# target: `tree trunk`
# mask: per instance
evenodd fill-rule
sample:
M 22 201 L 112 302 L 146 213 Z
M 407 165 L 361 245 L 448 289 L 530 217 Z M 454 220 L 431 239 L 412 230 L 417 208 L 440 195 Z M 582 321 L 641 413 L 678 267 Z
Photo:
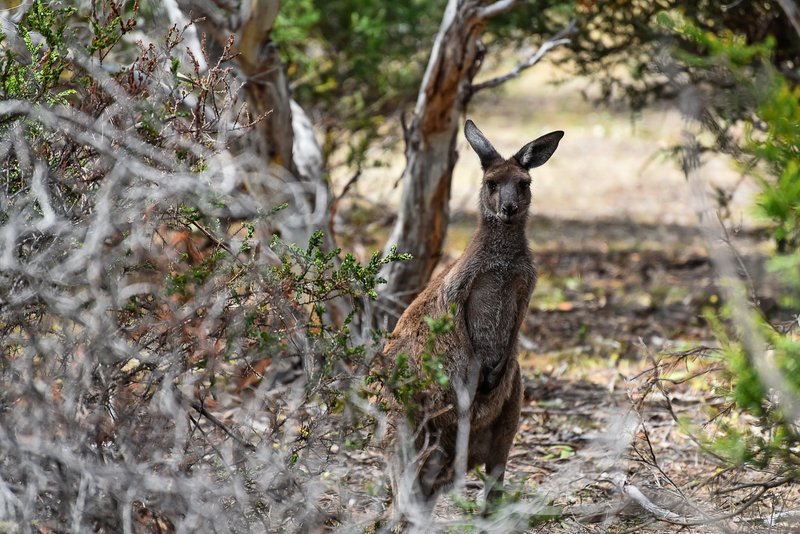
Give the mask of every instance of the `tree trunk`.
M 797 6 L 793 0 L 777 0 L 777 2 L 783 10 L 793 27 L 796 33 L 800 36 L 800 11 Z
M 280 6 L 280 0 L 248 0 L 210 3 L 191 0 L 178 0 L 181 10 L 191 17 L 204 16 L 202 26 L 219 47 L 225 46 L 231 33 L 235 36 L 233 47 L 237 54 L 235 60 L 239 67 L 243 80 L 248 112 L 252 119 L 263 117 L 254 127 L 255 133 L 246 135 L 244 140 L 249 146 L 243 150 L 254 152 L 265 164 L 262 172 L 248 173 L 245 179 L 249 193 L 266 211 L 284 202 L 288 202 L 291 208 L 271 217 L 258 227 L 258 237 L 261 242 L 267 242 L 272 234 L 278 232 L 285 241 L 305 245 L 313 231 L 320 229 L 327 230 L 327 208 L 330 197 L 328 185 L 322 178 L 321 168 L 322 154 L 307 117 L 300 107 L 292 101 L 285 70 L 275 45 L 271 39 L 271 34 Z M 331 250 L 335 244 L 326 237 L 325 246 Z M 297 143 L 295 129 L 299 130 L 301 142 Z
M 240 26 L 235 46 L 239 54 L 237 61 L 247 80 L 244 87 L 251 113 L 261 115 L 268 112 L 267 116 L 256 125 L 259 141 L 259 151 L 269 163 L 281 166 L 294 176 L 299 177 L 292 155 L 294 140 L 290 92 L 283 65 L 280 59 L 277 49 L 271 39 L 271 33 L 280 5 L 279 0 L 251 0 L 242 2 L 240 12 Z
M 387 265 L 381 275 L 388 281 L 379 303 L 378 325 L 391 329 L 405 308 L 425 286 L 440 258 L 448 224 L 451 177 L 457 158 L 455 147 L 461 119 L 471 96 L 471 83 L 480 66 L 482 54 L 479 36 L 488 18 L 513 7 L 515 2 L 503 0 L 482 8 L 481 0 L 449 0 L 423 79 L 412 118 L 406 132 L 406 165 L 402 178 L 404 188 L 399 215 L 386 247 L 397 245 L 398 251 L 411 253 L 415 259 L 407 262 L 398 262 Z

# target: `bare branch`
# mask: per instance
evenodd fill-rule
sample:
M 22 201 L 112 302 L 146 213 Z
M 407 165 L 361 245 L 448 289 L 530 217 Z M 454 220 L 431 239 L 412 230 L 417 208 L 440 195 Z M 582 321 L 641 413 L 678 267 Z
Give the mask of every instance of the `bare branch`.
M 177 388 L 173 388 L 178 397 L 184 402 L 188 403 L 192 408 L 202 415 L 209 421 L 216 426 L 237 443 L 248 450 L 256 450 L 255 446 L 244 439 L 234 430 L 229 427 L 215 416 L 199 401 L 194 400 L 187 397 Z
M 546 41 L 531 55 L 524 61 L 520 63 L 511 71 L 501 76 L 473 85 L 471 89 L 473 94 L 485 89 L 497 87 L 520 75 L 524 71 L 536 65 L 549 51 L 562 45 L 569 44 L 572 40 L 565 36 L 573 34 L 576 30 L 576 21 L 573 20 L 570 24 L 550 39 Z
M 506 12 L 515 7 L 519 2 L 519 0 L 499 0 L 479 10 L 478 17 L 484 20 L 487 20 Z
M 726 514 L 699 519 L 682 515 L 660 506 L 651 500 L 635 485 L 630 483 L 625 476 L 621 475 L 613 480 L 621 492 L 635 502 L 659 521 L 684 527 L 688 527 L 712 524 L 724 531 L 732 531 L 723 522 L 738 517 L 759 500 L 766 492 L 768 488 L 761 488 L 756 491 L 736 509 Z
M 355 174 L 350 178 L 341 191 L 331 202 L 329 206 L 329 213 L 328 228 L 332 235 L 334 235 L 334 221 L 338 208 L 340 202 L 349 191 L 358 181 L 362 174 L 363 173 L 360 164 Z

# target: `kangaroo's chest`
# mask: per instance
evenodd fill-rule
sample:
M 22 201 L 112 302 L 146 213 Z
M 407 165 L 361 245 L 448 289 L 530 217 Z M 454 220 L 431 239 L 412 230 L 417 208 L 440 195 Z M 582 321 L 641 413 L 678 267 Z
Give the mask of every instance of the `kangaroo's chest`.
M 525 313 L 529 296 L 534 282 L 532 265 L 528 268 L 512 265 L 507 268 L 489 268 L 478 275 L 473 284 L 467 301 L 466 312 L 466 325 L 476 356 L 486 364 L 491 364 L 500 361 L 503 355 L 512 349 L 517 334 L 519 316 Z

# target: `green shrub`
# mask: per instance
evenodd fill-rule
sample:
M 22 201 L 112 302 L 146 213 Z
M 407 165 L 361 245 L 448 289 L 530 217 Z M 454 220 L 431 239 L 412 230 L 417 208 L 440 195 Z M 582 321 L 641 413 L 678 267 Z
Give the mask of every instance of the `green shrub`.
M 760 189 L 756 199 L 759 214 L 769 221 L 768 232 L 777 249 L 768 266 L 784 296 L 781 303 L 794 319 L 785 325 L 772 325 L 754 309 L 732 310 L 733 301 L 721 317 L 708 315 L 721 348 L 718 358 L 725 364 L 725 372 L 716 376 L 718 392 L 731 402 L 710 412 L 716 432 L 702 433 L 705 445 L 718 456 L 734 464 L 775 469 L 789 480 L 797 480 L 800 473 L 800 436 L 796 428 L 797 407 L 800 396 L 800 345 L 797 296 L 800 292 L 800 232 L 800 152 L 800 89 L 775 69 L 771 57 L 775 49 L 775 41 L 769 38 L 762 43 L 747 43 L 744 37 L 725 30 L 715 33 L 702 30 L 675 12 L 659 16 L 659 23 L 693 46 L 695 52 L 689 53 L 684 46 L 676 56 L 679 63 L 728 79 L 730 91 L 712 93 L 716 110 L 724 110 L 723 120 L 744 125 L 745 136 L 738 140 L 742 169 L 757 178 Z M 767 346 L 760 347 L 742 340 L 762 338 Z

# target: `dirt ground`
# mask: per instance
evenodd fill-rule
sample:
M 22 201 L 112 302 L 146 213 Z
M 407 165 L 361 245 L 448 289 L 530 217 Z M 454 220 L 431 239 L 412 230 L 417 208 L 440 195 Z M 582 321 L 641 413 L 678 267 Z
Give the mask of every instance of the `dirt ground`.
M 522 328 L 520 361 L 523 368 L 525 399 L 519 431 L 509 460 L 506 483 L 512 503 L 497 517 L 482 520 L 475 512 L 482 501 L 479 477 L 470 474 L 465 494 L 440 498 L 431 529 L 459 533 L 477 527 L 492 532 L 800 532 L 792 523 L 770 520 L 800 508 L 800 496 L 792 486 L 772 489 L 742 515 L 740 510 L 770 475 L 769 471 L 729 470 L 714 456 L 704 451 L 680 425 L 706 423 L 712 408 L 722 404 L 713 386 L 713 374 L 683 381 L 685 377 L 718 364 L 713 352 L 684 359 L 671 370 L 660 370 L 672 383 L 656 382 L 650 369 L 670 353 L 688 352 L 716 343 L 703 314 L 722 306 L 711 263 L 698 229 L 679 225 L 648 224 L 606 219 L 583 221 L 533 216 L 529 232 L 540 278 Z M 761 235 L 744 230 L 731 238 L 750 274 L 755 291 L 768 311 L 777 296 L 762 268 Z M 381 453 L 368 450 L 345 453 L 350 481 L 355 486 L 384 477 Z M 474 216 L 464 214 L 453 221 L 452 242 L 457 242 L 474 229 Z M 365 517 L 379 512 L 386 502 L 360 497 L 355 501 L 366 503 Z M 656 511 L 646 509 L 631 494 L 643 495 Z M 450 249 L 450 258 L 461 251 Z
M 521 363 L 524 369 L 525 401 L 519 433 L 509 461 L 507 485 L 517 497 L 521 516 L 543 519 L 523 524 L 507 517 L 486 522 L 487 531 L 581 532 L 756 531 L 765 517 L 797 508 L 800 502 L 792 488 L 775 489 L 764 503 L 749 508 L 746 517 L 758 519 L 754 524 L 729 518 L 715 523 L 708 520 L 732 513 L 752 494 L 745 491 L 727 493 L 729 488 L 767 478 L 764 472 L 726 471 L 718 460 L 706 453 L 681 429 L 676 418 L 701 424 L 708 418 L 705 408 L 722 402 L 703 378 L 658 390 L 647 371 L 666 354 L 716 344 L 703 314 L 722 305 L 710 259 L 697 229 L 679 225 L 657 225 L 602 219 L 587 221 L 532 217 L 529 233 L 540 276 L 521 335 Z M 748 267 L 757 294 L 767 309 L 776 298 L 761 265 L 760 235 L 743 231 L 732 239 Z M 674 523 L 700 521 L 688 528 L 658 520 L 623 492 L 622 487 L 634 487 L 656 505 L 675 514 Z M 435 512 L 439 526 L 457 531 L 464 527 L 464 505 L 444 498 Z M 474 226 L 474 218 L 465 216 L 455 221 L 455 235 Z M 682 372 L 715 364 L 713 358 L 692 360 Z M 792 531 L 786 524 L 777 524 L 763 531 Z M 473 481 L 467 497 L 477 499 L 478 482 Z

